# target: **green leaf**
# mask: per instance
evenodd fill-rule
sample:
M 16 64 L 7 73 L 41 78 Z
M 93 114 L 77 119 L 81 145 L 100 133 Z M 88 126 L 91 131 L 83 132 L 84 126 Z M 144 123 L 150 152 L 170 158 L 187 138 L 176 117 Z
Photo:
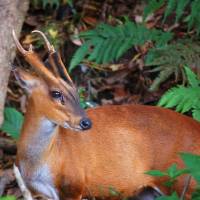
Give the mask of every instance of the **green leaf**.
M 155 199 L 157 200 L 179 200 L 179 198 L 176 192 L 173 192 L 173 194 L 169 196 L 162 196 Z
M 186 166 L 190 171 L 190 172 L 193 177 L 197 182 L 200 186 L 200 155 L 196 155 L 189 153 L 181 153 L 180 155 Z
M 199 0 L 195 0 L 191 2 L 191 14 L 189 16 L 188 27 L 189 31 L 195 24 L 195 23 L 198 19 L 199 12 L 200 6 L 200 2 Z
M 9 196 L 4 196 L 0 197 L 0 200 L 16 200 L 16 197 L 15 196 L 7 195 Z
M 183 14 L 184 12 L 184 10 L 190 1 L 191 0 L 178 0 L 176 10 L 176 17 L 175 21 L 177 24 Z
M 189 67 L 185 66 L 184 68 L 189 84 L 193 87 L 198 87 L 200 82 L 197 77 L 197 76 Z
M 84 41 L 83 45 L 76 51 L 71 61 L 70 66 L 70 71 L 84 59 L 95 62 L 100 64 L 109 62 L 116 61 L 129 49 L 134 46 L 139 45 L 143 45 L 145 42 L 150 41 L 155 42 L 156 46 L 160 46 L 165 45 L 168 41 L 172 39 L 172 33 L 166 33 L 160 30 L 154 29 L 150 29 L 146 28 L 143 24 L 136 24 L 127 19 L 124 24 L 116 26 L 112 26 L 107 24 L 100 23 L 95 29 L 87 31 L 80 33 L 79 37 L 83 39 Z
M 81 62 L 88 53 L 90 46 L 90 42 L 86 43 L 84 43 L 76 52 L 71 60 L 69 69 L 69 73 Z
M 151 14 L 157 10 L 163 5 L 165 1 L 163 0 L 152 0 L 148 1 L 148 3 L 144 10 L 144 15 L 143 13 L 144 19 L 146 19 L 146 17 L 150 14 Z
M 166 18 L 173 12 L 176 7 L 177 2 L 174 0 L 168 0 L 166 10 L 165 10 L 163 22 L 165 22 Z
M 22 126 L 24 119 L 23 115 L 15 109 L 10 107 L 6 107 L 4 110 L 4 121 L 2 125 L 1 130 L 7 133 L 13 137 L 13 138 L 17 139 L 19 136 Z
M 200 108 L 196 108 L 196 106 L 192 106 L 195 108 L 192 110 L 192 114 L 193 118 L 200 122 Z
M 177 180 L 175 179 L 171 179 L 169 180 L 163 183 L 165 184 L 162 185 L 166 185 L 165 186 L 170 188 L 175 184 Z
M 113 187 L 111 185 L 109 188 L 109 195 L 112 197 L 118 197 L 122 194 Z
M 167 174 L 168 174 L 170 178 L 174 178 L 178 169 L 177 168 L 177 164 L 172 164 L 167 170 Z
M 175 12 L 176 16 L 175 21 L 175 23 L 178 23 L 180 20 L 182 16 L 184 16 L 183 21 L 187 23 L 188 30 L 190 30 L 195 27 L 197 35 L 199 35 L 200 33 L 200 12 L 199 14 L 200 6 L 200 0 L 191 0 L 193 1 L 187 0 L 162 0 L 164 1 L 158 0 L 149 0 L 146 7 L 144 9 L 144 15 L 143 13 L 144 20 L 150 14 L 154 13 L 156 11 L 164 5 L 166 5 L 166 6 L 163 18 L 163 23 L 165 22 L 167 17 Z
M 168 175 L 166 173 L 159 170 L 151 170 L 146 172 L 145 173 L 145 174 L 150 175 L 156 177 L 162 177 Z
M 196 189 L 192 194 L 192 200 L 200 200 L 200 188 L 198 186 Z

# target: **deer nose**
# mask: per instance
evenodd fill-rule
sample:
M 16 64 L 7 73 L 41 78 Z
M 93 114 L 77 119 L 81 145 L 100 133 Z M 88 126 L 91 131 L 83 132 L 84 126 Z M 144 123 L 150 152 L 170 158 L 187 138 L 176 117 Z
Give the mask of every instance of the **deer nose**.
M 80 122 L 80 126 L 83 130 L 87 130 L 91 128 L 92 124 L 91 120 L 88 118 L 83 118 Z

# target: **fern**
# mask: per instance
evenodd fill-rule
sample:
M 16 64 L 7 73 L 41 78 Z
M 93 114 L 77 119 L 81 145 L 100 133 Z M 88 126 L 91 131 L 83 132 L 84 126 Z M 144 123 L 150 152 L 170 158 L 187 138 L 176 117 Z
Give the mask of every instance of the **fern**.
M 147 55 L 145 61 L 145 66 L 154 66 L 154 68 L 150 71 L 153 72 L 159 72 L 159 74 L 153 82 L 153 83 L 150 88 L 151 92 L 157 90 L 161 83 L 168 79 L 171 75 L 175 74 L 176 79 L 177 78 L 181 75 L 183 76 L 183 80 L 184 80 L 185 74 L 183 68 L 184 65 L 186 65 L 194 67 L 200 66 L 200 45 L 198 42 L 186 39 L 182 40 L 179 40 L 178 42 L 159 48 L 155 48 L 150 50 Z
M 32 0 L 31 3 L 34 7 L 40 6 L 40 4 L 43 8 L 44 9 L 48 8 L 46 7 L 49 6 L 51 7 L 49 8 L 53 8 L 55 6 L 57 9 L 61 3 L 61 0 Z
M 184 68 L 188 82 L 188 83 L 187 87 L 180 85 L 171 89 L 164 94 L 158 104 L 159 106 L 163 106 L 167 108 L 171 108 L 176 107 L 176 111 L 183 113 L 187 112 L 191 110 L 192 112 L 193 118 L 199 121 L 200 121 L 200 108 L 199 104 L 200 100 L 200 81 L 190 68 L 186 67 L 184 67 Z
M 151 14 L 157 10 L 164 5 L 165 1 L 166 0 L 150 0 L 149 2 L 148 0 L 148 5 L 145 7 L 144 12 L 144 18 L 145 18 L 150 14 Z
M 192 4 L 191 5 L 191 13 L 188 17 L 188 29 L 190 30 L 193 26 L 196 27 L 197 31 L 197 35 L 198 34 L 200 33 L 200 12 L 199 14 L 200 6 L 200 0 L 194 0 Z
M 164 5 L 166 5 L 166 7 L 163 18 L 163 22 L 165 22 L 168 16 L 174 13 L 176 14 L 175 23 L 178 23 L 183 16 L 183 21 L 187 22 L 188 28 L 188 30 L 192 30 L 190 29 L 195 28 L 198 35 L 200 32 L 200 11 L 199 13 L 200 7 L 200 0 L 166 0 L 162 1 L 150 0 L 148 3 L 148 4 L 144 10 L 144 19 L 150 14 L 151 14 L 160 8 Z M 189 9 L 189 10 L 187 9 L 188 7 Z
M 134 45 L 142 45 L 148 41 L 153 41 L 157 47 L 162 46 L 168 42 L 172 38 L 172 34 L 169 32 L 163 32 L 160 30 L 152 29 L 148 29 L 143 25 L 134 23 L 127 19 L 123 25 L 119 25 L 115 27 L 107 24 L 102 24 L 98 25 L 95 29 L 84 32 L 80 34 L 80 38 L 84 39 L 84 44 L 76 51 L 71 61 L 70 66 L 70 71 L 84 59 L 84 58 L 90 61 L 93 61 L 97 63 L 107 63 L 112 61 L 116 61 L 118 59 L 129 49 Z
M 175 0 L 168 0 L 168 1 L 164 15 L 164 17 L 163 21 L 165 21 L 167 17 L 171 14 L 176 7 L 177 3 Z

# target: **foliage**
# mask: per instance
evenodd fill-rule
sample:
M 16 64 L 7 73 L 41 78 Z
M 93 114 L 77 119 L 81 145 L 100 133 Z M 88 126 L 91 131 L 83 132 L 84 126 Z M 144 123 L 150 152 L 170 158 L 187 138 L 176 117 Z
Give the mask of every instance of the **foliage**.
M 184 113 L 190 110 L 192 111 L 193 118 L 199 121 L 200 121 L 200 108 L 199 104 L 200 100 L 200 89 L 199 84 L 200 86 L 200 81 L 190 68 L 186 67 L 184 68 L 188 80 L 188 84 L 187 87 L 180 85 L 173 88 L 172 88 L 164 94 L 158 104 L 159 106 L 163 106 L 169 108 L 171 108 L 176 107 L 176 111 Z
M 4 110 L 4 121 L 0 129 L 5 132 L 7 133 L 11 136 L 16 139 L 19 137 L 20 132 L 23 122 L 24 118 L 22 114 L 15 109 L 10 107 L 6 107 Z
M 165 22 L 168 16 L 169 16 L 173 13 L 174 13 L 176 14 L 175 21 L 173 22 L 177 23 L 181 20 L 180 19 L 184 17 L 183 21 L 187 22 L 188 30 L 190 30 L 195 27 L 198 35 L 200 32 L 200 11 L 199 13 L 200 5 L 200 0 L 157 0 L 149 0 L 147 6 L 144 10 L 144 18 L 145 18 L 150 14 L 151 14 L 157 10 L 165 5 L 167 5 L 166 6 L 163 18 L 163 22 Z M 189 7 L 189 14 L 188 12 L 185 18 L 184 15 L 188 10 Z
M 172 195 L 168 196 L 161 196 L 157 198 L 155 199 L 157 200 L 179 200 L 179 198 L 176 192 L 173 192 Z
M 181 153 L 180 155 L 186 166 L 190 171 L 191 174 L 194 178 L 198 184 L 199 186 L 200 184 L 200 155 L 194 155 L 190 153 Z
M 183 68 L 184 65 L 193 66 L 200 66 L 200 46 L 199 42 L 194 41 L 187 39 L 182 39 L 172 44 L 157 48 L 150 49 L 146 57 L 145 62 L 145 66 L 151 66 L 154 68 L 150 71 L 153 72 L 159 72 L 159 74 L 155 79 L 152 84 L 149 91 L 153 91 L 157 90 L 161 83 L 168 79 L 171 75 L 175 74 L 176 78 L 182 74 L 184 80 L 185 74 Z
M 147 172 L 146 173 L 146 174 L 156 177 L 167 177 L 169 180 L 163 184 L 168 187 L 172 187 L 176 181 L 179 176 L 185 174 L 189 172 L 187 169 L 177 169 L 177 165 L 175 164 L 174 164 L 170 166 L 167 170 L 163 172 L 159 170 L 151 170 Z
M 85 94 L 85 89 L 81 87 L 80 89 L 79 87 L 78 94 L 79 94 L 80 106 L 84 109 L 88 108 L 87 101 L 86 103 L 84 92 Z
M 115 27 L 107 24 L 99 24 L 95 29 L 87 31 L 80 33 L 80 38 L 84 39 L 84 43 L 75 53 L 71 61 L 70 66 L 70 71 L 73 69 L 85 58 L 90 61 L 93 61 L 97 63 L 105 63 L 115 61 L 121 57 L 128 49 L 135 45 L 143 45 L 145 42 L 150 41 L 154 42 L 157 47 L 163 46 L 172 38 L 172 34 L 169 32 L 164 32 L 160 30 L 154 29 L 147 29 L 144 25 L 140 24 L 136 24 L 127 19 L 124 24 L 116 26 Z
M 48 38 L 49 42 L 56 48 L 54 49 L 58 49 L 61 44 L 61 40 L 59 38 L 59 28 L 58 24 L 54 23 L 48 23 L 48 25 L 47 25 L 42 28 L 41 29 L 42 33 L 43 31 L 44 33 Z M 35 34 L 36 40 L 36 44 L 34 45 L 38 48 L 45 46 L 44 45 L 44 40 L 42 38 Z
M 200 198 L 200 187 L 196 187 L 198 188 L 192 193 L 192 200 L 199 200 Z
M 157 10 L 162 6 L 163 6 L 163 5 L 165 1 L 166 0 L 151 0 L 149 1 L 148 1 L 147 5 L 144 10 L 144 15 L 143 13 L 145 20 L 146 18 L 149 14 L 151 14 Z
M 195 192 L 193 192 L 191 200 L 199 200 L 200 198 L 200 187 L 199 189 L 200 181 L 200 156 L 189 153 L 180 153 L 180 156 L 186 166 L 186 169 L 177 169 L 177 168 L 176 164 L 172 164 L 167 170 L 163 172 L 158 170 L 152 170 L 145 173 L 155 177 L 161 177 L 165 176 L 169 177 L 169 180 L 166 185 L 171 187 L 180 176 L 187 173 L 188 174 L 192 176 L 196 181 L 197 182 L 197 186 Z M 174 192 L 169 196 L 162 196 L 156 199 L 159 200 L 179 200 L 179 198 L 176 192 Z M 168 183 L 169 183 L 171 184 L 168 185 Z
M 113 187 L 111 186 L 107 189 L 109 189 L 109 196 L 112 197 L 120 197 L 122 194 Z
M 80 105 L 83 109 L 92 108 L 90 107 L 94 107 L 97 105 L 93 102 L 88 100 L 86 100 L 85 95 L 85 91 L 86 93 L 85 88 L 81 87 L 80 87 L 78 91 L 79 97 Z
M 0 197 L 0 200 L 16 200 L 16 197 L 8 195 L 9 196 L 4 196 Z
M 62 1 L 60 0 L 31 0 L 31 4 L 35 7 L 42 6 L 43 9 L 46 9 L 48 5 L 49 7 L 50 5 L 50 9 L 51 8 L 55 7 L 58 8 Z

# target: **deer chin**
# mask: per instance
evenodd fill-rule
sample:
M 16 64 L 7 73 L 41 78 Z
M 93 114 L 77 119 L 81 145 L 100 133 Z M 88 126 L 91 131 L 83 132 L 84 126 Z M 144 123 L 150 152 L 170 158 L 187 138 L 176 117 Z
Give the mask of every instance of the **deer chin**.
M 78 125 L 79 126 L 71 126 L 68 122 L 64 122 L 62 126 L 63 128 L 68 129 L 79 132 L 80 131 L 83 129 Z

